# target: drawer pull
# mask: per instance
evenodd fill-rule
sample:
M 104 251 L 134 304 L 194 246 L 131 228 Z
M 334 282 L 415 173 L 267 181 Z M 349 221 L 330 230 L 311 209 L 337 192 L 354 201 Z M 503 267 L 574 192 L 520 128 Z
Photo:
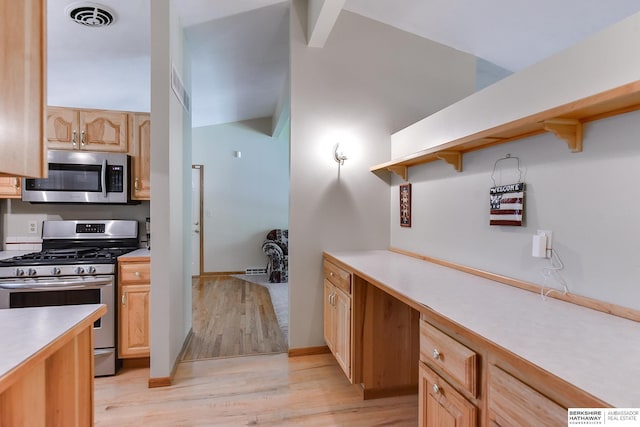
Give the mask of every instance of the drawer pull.
M 139 271 L 136 271 L 135 274 L 135 276 L 139 278 L 141 275 Z
M 329 273 L 330 277 L 333 277 L 334 273 L 332 272 Z
M 441 390 L 440 391 L 440 387 L 436 384 L 433 384 L 433 388 L 432 386 L 433 391 L 435 394 L 439 394 Z
M 434 348 L 432 354 L 433 358 L 437 360 L 440 359 L 440 355 L 441 356 L 438 350 Z

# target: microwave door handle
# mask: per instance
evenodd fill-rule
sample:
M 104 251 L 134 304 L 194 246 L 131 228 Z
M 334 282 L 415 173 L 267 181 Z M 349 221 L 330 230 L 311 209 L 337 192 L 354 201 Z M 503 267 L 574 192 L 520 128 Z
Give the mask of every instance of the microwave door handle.
M 107 175 L 107 161 L 105 158 L 102 163 L 101 176 L 102 193 L 104 198 L 107 198 L 107 189 L 106 184 L 107 178 L 106 173 Z

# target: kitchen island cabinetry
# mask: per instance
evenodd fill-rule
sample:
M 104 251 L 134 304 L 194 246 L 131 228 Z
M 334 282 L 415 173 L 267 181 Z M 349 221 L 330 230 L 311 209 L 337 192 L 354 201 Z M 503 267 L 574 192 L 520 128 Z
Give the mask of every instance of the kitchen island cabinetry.
M 47 137 L 47 145 L 49 149 L 72 150 L 79 150 L 126 153 L 128 149 L 128 113 L 120 111 L 90 110 L 84 110 L 62 107 L 48 107 L 46 127 Z
M 63 426 L 68 427 L 84 427 L 93 425 L 93 394 L 94 368 L 93 345 L 93 325 L 106 311 L 106 305 L 85 305 L 10 309 L 0 310 L 0 322 L 3 326 L 3 332 L 0 336 L 0 346 L 2 353 L 0 360 L 0 426 L 23 427 Z
M 151 127 L 150 118 L 150 113 L 131 113 L 130 116 L 132 135 L 130 139 L 131 143 L 131 153 L 133 157 L 132 190 L 132 199 L 137 200 L 150 200 L 150 152 L 151 136 L 150 131 Z
M 119 274 L 118 283 L 120 306 L 118 324 L 119 337 L 118 356 L 121 359 L 150 357 L 149 339 L 150 327 L 149 307 L 150 297 L 150 257 L 134 257 L 125 255 L 118 258 L 118 264 Z
M 21 197 L 21 179 L 16 177 L 0 177 L 0 199 L 7 199 L 11 198 L 20 199 Z
M 419 417 L 421 426 L 438 426 L 448 419 L 455 426 L 566 425 L 568 408 L 589 408 L 608 407 L 631 408 L 640 407 L 640 392 L 635 383 L 640 374 L 640 366 L 637 362 L 637 344 L 640 340 L 640 328 L 635 321 L 553 298 L 541 299 L 540 294 L 500 283 L 487 277 L 441 263 L 390 250 L 325 253 L 324 260 L 350 275 L 352 286 L 352 382 L 361 385 L 365 399 L 411 392 L 414 378 L 419 390 Z M 607 358 L 602 358 L 602 349 L 607 349 Z M 593 372 L 606 372 L 595 377 Z
M 46 170 L 46 149 L 44 143 L 44 118 L 46 94 L 46 2 L 42 0 L 25 0 L 21 1 L 3 1 L 0 16 L 0 67 L 3 71 L 3 76 L 0 82 L 0 143 L 0 174 L 28 177 L 44 177 Z

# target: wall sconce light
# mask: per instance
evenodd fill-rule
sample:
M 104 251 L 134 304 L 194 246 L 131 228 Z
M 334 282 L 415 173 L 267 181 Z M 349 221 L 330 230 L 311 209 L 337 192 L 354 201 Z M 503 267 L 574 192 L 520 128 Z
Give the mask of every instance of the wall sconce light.
M 344 165 L 344 161 L 348 159 L 348 158 L 339 148 L 340 143 L 337 143 L 336 145 L 335 143 L 333 155 L 334 159 L 340 166 Z

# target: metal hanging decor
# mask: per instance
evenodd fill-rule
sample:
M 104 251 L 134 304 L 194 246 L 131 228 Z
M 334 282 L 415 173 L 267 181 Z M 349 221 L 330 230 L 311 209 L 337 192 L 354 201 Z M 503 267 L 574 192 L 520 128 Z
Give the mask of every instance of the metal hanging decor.
M 523 226 L 524 211 L 525 183 L 522 182 L 522 173 L 519 158 L 510 156 L 508 153 L 506 157 L 499 159 L 495 162 L 491 178 L 494 185 L 490 190 L 490 225 L 515 226 Z M 494 177 L 497 165 L 500 161 L 512 159 L 517 160 L 517 169 L 519 176 L 518 182 L 514 184 L 502 185 L 497 185 Z

